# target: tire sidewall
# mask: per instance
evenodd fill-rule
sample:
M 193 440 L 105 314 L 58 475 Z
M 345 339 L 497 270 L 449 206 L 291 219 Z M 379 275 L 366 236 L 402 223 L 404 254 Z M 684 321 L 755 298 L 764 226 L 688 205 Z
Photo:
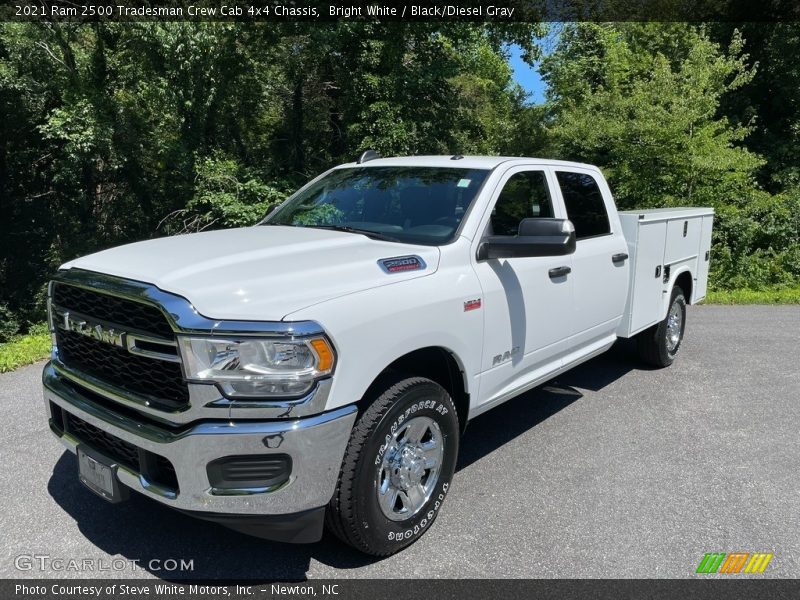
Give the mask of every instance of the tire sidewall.
M 363 450 L 363 455 L 355 475 L 354 489 L 357 500 L 355 504 L 358 510 L 357 521 L 361 528 L 360 535 L 366 539 L 370 545 L 393 552 L 412 543 L 427 531 L 439 513 L 449 490 L 458 454 L 458 421 L 453 404 L 445 390 L 433 382 L 419 382 L 403 393 L 375 426 Z M 415 516 L 403 521 L 392 521 L 385 516 L 378 503 L 377 491 L 379 470 L 392 433 L 410 418 L 424 415 L 434 420 L 440 428 L 444 446 L 444 454 L 438 480 L 428 501 Z
M 683 292 L 680 288 L 675 287 L 672 292 L 667 312 L 667 315 L 662 323 L 662 331 L 660 332 L 661 352 L 665 359 L 670 363 L 674 360 L 678 353 L 682 344 L 686 325 L 686 300 Z M 677 301 L 681 310 L 681 328 L 678 343 L 672 351 L 669 350 L 667 325 L 672 307 Z

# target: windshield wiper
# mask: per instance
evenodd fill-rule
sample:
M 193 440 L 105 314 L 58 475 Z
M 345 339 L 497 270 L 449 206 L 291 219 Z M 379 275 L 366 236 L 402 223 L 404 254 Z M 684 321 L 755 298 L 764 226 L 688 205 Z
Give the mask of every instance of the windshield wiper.
M 325 224 L 321 224 L 317 225 L 307 225 L 306 227 L 332 230 L 365 235 L 370 238 L 385 241 L 402 243 L 400 240 L 392 236 L 366 229 L 363 229 L 349 226 Z

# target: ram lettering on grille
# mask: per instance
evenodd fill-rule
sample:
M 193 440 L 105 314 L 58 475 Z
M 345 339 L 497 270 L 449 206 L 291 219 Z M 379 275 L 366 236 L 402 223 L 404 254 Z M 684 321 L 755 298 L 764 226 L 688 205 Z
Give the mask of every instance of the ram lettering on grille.
M 173 410 L 185 407 L 189 400 L 188 386 L 183 378 L 172 328 L 158 307 L 58 282 L 53 289 L 52 307 L 58 358 L 65 367 L 110 385 L 122 391 L 145 398 L 154 408 Z

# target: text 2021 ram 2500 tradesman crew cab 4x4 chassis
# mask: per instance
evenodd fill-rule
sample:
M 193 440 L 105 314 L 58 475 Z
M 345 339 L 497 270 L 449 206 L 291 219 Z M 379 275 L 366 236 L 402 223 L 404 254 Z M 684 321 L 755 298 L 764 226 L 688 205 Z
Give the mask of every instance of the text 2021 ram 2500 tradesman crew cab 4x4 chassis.
M 411 544 L 431 526 L 450 490 L 461 434 L 469 419 L 608 349 L 618 337 L 636 337 L 644 359 L 658 366 L 669 366 L 679 349 L 685 328 L 686 305 L 701 300 L 706 293 L 713 212 L 702 207 L 617 212 L 602 172 L 590 165 L 536 159 L 450 156 L 378 158 L 369 151 L 356 162 L 335 167 L 298 190 L 257 226 L 156 239 L 107 250 L 64 264 L 49 286 L 49 308 L 54 351 L 42 377 L 51 431 L 78 457 L 78 477 L 89 488 L 111 502 L 120 501 L 132 489 L 167 506 L 256 535 L 299 543 L 318 540 L 325 522 L 338 537 L 365 552 L 384 556 Z

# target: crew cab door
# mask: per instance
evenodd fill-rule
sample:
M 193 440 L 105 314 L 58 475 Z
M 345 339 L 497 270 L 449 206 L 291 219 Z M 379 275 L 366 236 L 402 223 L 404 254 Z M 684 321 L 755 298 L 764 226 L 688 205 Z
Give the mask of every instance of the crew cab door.
M 479 398 L 475 404 L 478 411 L 504 400 L 527 383 L 561 366 L 560 355 L 564 353 L 571 330 L 573 300 L 572 295 L 571 256 L 524 257 L 478 260 L 476 253 L 482 239 L 490 235 L 516 236 L 520 221 L 525 218 L 564 218 L 564 212 L 554 193 L 555 179 L 545 168 L 518 166 L 510 169 L 504 174 L 492 196 L 472 248 L 472 259 L 482 290 L 482 308 L 484 315 L 484 340 L 480 379 Z
M 573 309 L 571 319 L 571 352 L 565 359 L 565 364 L 612 342 L 624 311 L 627 293 L 629 261 L 627 257 L 627 246 L 610 192 L 603 178 L 589 169 L 555 167 L 554 173 L 561 202 L 565 206 L 566 216 L 574 224 L 577 242 L 575 252 L 572 256 Z

